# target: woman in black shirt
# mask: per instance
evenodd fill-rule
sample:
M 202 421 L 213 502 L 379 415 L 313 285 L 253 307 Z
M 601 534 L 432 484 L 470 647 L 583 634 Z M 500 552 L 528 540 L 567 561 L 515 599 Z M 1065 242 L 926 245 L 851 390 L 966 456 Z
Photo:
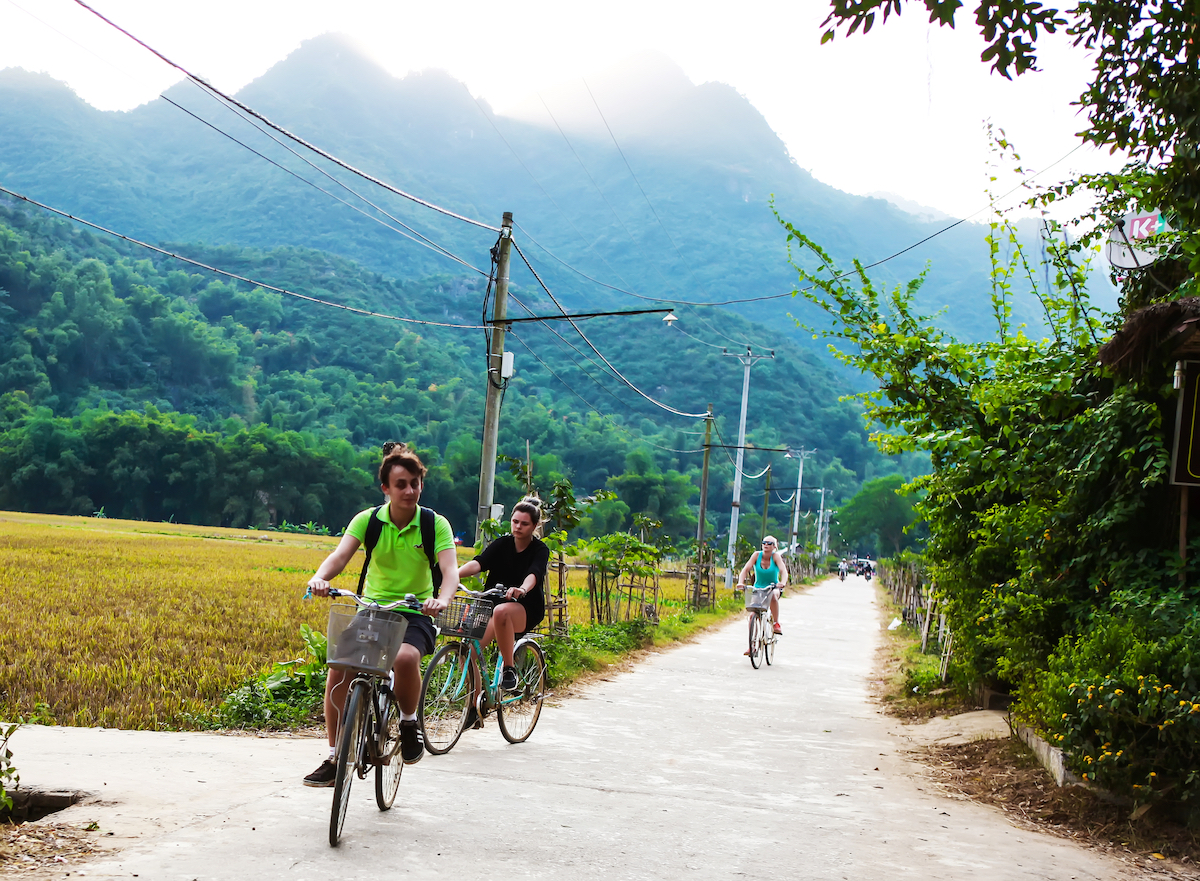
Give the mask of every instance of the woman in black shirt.
M 459 569 L 459 579 L 486 571 L 485 587 L 506 586 L 505 598 L 498 602 L 482 641 L 485 647 L 494 637 L 503 660 L 501 687 L 510 690 L 517 688 L 517 679 L 513 663 L 513 650 L 515 639 L 538 625 L 545 616 L 543 585 L 549 558 L 549 548 L 533 534 L 540 520 L 541 512 L 536 500 L 525 499 L 515 505 L 510 521 L 511 533 L 495 540 L 478 555 Z

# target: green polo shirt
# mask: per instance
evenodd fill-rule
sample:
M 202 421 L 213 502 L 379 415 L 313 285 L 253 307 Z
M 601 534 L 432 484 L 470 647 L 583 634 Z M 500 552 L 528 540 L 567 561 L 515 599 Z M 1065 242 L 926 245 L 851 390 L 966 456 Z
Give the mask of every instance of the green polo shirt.
M 389 506 L 383 505 L 378 515 L 383 524 L 379 539 L 373 551 L 365 582 L 364 596 L 382 603 L 388 603 L 403 599 L 406 594 L 413 593 L 421 602 L 433 596 L 433 585 L 429 562 L 421 542 L 419 513 L 401 530 L 391 522 Z M 435 556 L 444 550 L 454 548 L 452 529 L 448 520 L 440 514 L 435 514 Z M 353 518 L 345 532 L 360 541 L 364 540 L 373 508 L 361 512 Z

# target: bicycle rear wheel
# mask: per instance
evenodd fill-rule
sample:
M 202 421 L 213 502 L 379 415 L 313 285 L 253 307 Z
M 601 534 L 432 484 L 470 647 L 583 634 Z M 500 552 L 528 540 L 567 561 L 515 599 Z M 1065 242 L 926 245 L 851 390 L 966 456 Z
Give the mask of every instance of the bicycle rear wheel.
M 772 664 L 773 653 L 777 638 L 773 630 L 774 624 L 773 619 L 768 615 L 763 622 L 763 655 L 768 666 Z
M 345 819 L 351 786 L 362 751 L 362 737 L 364 733 L 369 697 L 368 684 L 361 680 L 355 680 L 352 685 L 347 701 L 336 749 L 336 770 L 329 831 L 329 842 L 334 848 L 338 845 Z
M 393 694 L 389 690 L 386 694 L 380 693 L 376 717 L 375 747 L 377 763 L 375 767 L 375 792 L 377 804 L 380 811 L 386 811 L 392 806 L 399 784 L 404 764 L 400 756 L 400 709 Z
M 760 662 L 762 647 L 762 614 L 757 612 L 750 618 L 749 631 L 749 655 L 752 667 L 756 669 L 760 666 Z
M 426 749 L 432 754 L 439 755 L 448 752 L 457 742 L 461 735 L 475 686 L 475 673 L 470 662 L 469 645 L 463 642 L 451 642 L 439 649 L 430 661 L 423 677 L 418 719 L 423 731 Z
M 523 742 L 530 736 L 537 722 L 544 699 L 546 684 L 546 668 L 544 656 L 540 647 L 532 640 L 522 640 L 514 647 L 514 664 L 519 684 L 514 691 L 500 694 L 497 716 L 502 735 L 511 743 Z

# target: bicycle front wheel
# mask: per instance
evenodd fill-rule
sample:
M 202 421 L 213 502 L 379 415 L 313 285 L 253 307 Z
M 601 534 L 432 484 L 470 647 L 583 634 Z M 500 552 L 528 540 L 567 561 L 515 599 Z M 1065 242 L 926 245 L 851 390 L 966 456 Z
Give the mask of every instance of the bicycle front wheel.
M 521 641 L 514 648 L 514 665 L 518 680 L 517 689 L 511 692 L 501 692 L 497 716 L 502 735 L 511 743 L 523 742 L 530 736 L 537 722 L 544 699 L 546 686 L 546 670 L 545 659 L 540 647 L 534 641 Z
M 760 666 L 760 662 L 762 647 L 762 614 L 756 613 L 750 618 L 749 631 L 749 655 L 752 667 L 756 669 Z
M 352 685 L 347 701 L 336 749 L 336 771 L 329 831 L 329 842 L 334 848 L 338 845 L 345 819 L 351 786 L 361 752 L 361 742 L 369 700 L 368 684 L 361 680 L 356 680 Z
M 473 669 L 470 663 L 470 649 L 465 642 L 451 642 L 439 649 L 430 661 L 424 674 L 418 712 L 418 719 L 423 731 L 425 746 L 430 753 L 437 755 L 446 753 L 456 744 L 462 732 L 468 710 L 475 690 Z
M 392 806 L 399 784 L 404 764 L 400 755 L 400 726 L 401 716 L 400 709 L 393 694 L 389 690 L 387 694 L 379 693 L 379 703 L 376 714 L 376 733 L 375 741 L 377 762 L 375 768 L 375 792 L 377 804 L 380 811 L 386 811 Z

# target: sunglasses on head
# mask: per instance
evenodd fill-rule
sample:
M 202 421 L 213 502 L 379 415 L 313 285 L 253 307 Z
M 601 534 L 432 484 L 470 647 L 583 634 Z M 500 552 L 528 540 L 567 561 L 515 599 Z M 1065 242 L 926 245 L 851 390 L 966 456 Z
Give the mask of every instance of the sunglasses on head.
M 391 453 L 396 448 L 404 445 L 399 442 L 387 441 L 382 445 L 381 449 L 382 453 L 385 457 Z

